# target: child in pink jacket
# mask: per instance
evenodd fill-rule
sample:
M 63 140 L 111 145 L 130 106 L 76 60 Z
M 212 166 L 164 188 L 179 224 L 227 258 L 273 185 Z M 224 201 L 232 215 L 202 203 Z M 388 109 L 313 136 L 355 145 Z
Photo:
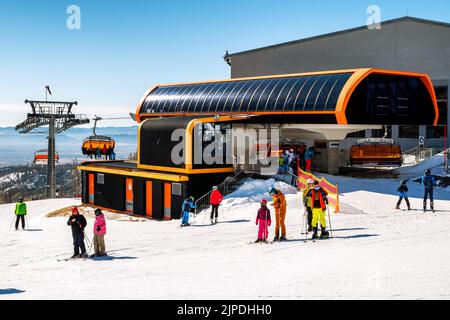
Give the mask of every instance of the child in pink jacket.
M 106 233 L 106 223 L 105 218 L 101 210 L 96 208 L 95 213 L 94 234 L 94 246 L 95 254 L 92 256 L 104 256 L 106 255 L 104 238 Z
M 267 243 L 268 233 L 268 228 L 271 224 L 271 220 L 270 211 L 267 207 L 267 200 L 263 199 L 261 202 L 261 207 L 258 211 L 258 212 L 256 220 L 256 225 L 260 224 L 259 225 L 258 238 L 255 242 L 256 243 L 262 242 Z

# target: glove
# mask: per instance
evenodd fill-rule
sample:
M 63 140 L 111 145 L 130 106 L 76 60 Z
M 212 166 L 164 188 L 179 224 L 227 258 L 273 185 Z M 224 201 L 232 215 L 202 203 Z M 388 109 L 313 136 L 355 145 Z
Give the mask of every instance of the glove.
M 327 198 L 325 196 L 324 200 L 327 205 L 329 202 Z
M 101 228 L 100 226 L 97 226 L 96 230 L 98 231 L 96 232 L 100 232 Z

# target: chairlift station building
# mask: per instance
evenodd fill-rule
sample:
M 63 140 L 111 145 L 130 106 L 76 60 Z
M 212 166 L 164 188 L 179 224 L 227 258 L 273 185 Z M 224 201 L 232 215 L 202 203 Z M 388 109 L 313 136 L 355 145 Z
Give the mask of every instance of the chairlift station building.
M 102 162 L 86 162 L 81 165 L 83 186 L 83 202 L 99 207 L 146 216 L 159 220 L 178 219 L 181 214 L 181 204 L 187 196 L 200 197 L 235 171 L 233 164 L 211 164 L 194 162 L 194 153 L 203 151 L 206 146 L 194 144 L 194 137 L 205 132 L 211 125 L 222 130 L 232 127 L 247 130 L 253 128 L 279 128 L 283 140 L 300 141 L 321 147 L 315 170 L 337 174 L 353 141 L 347 135 L 371 137 L 381 133 L 384 124 L 390 126 L 392 138 L 406 146 L 417 140 L 420 134 L 437 136 L 441 130 L 435 125 L 447 123 L 448 80 L 450 76 L 450 36 L 450 25 L 411 18 L 404 18 L 383 23 L 381 30 L 370 30 L 364 27 L 322 36 L 229 55 L 225 57 L 231 65 L 231 79 L 226 80 L 153 86 L 145 93 L 138 106 L 136 116 L 139 123 L 138 142 L 138 159 L 136 163 L 116 161 Z M 174 163 L 171 154 L 176 143 L 170 139 L 175 128 L 184 130 L 184 150 L 181 163 Z M 427 139 L 426 145 L 442 143 L 442 139 Z M 417 133 L 417 137 L 401 138 L 406 133 L 411 135 Z M 256 168 L 244 167 L 249 171 Z

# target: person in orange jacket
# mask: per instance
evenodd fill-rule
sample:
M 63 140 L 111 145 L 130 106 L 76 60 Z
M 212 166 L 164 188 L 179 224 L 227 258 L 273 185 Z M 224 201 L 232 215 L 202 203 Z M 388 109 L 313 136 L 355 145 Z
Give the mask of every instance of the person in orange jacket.
M 217 186 L 214 186 L 212 192 L 210 196 L 210 203 L 212 208 L 211 210 L 210 221 L 211 219 L 211 224 L 214 224 L 218 222 L 218 209 L 221 202 L 223 201 L 223 197 L 219 190 Z M 215 222 L 213 219 L 215 215 Z
M 286 229 L 285 225 L 286 209 L 287 204 L 285 199 L 285 195 L 279 190 L 272 188 L 269 193 L 273 199 L 271 206 L 273 206 L 275 210 L 276 223 L 275 230 L 275 236 L 273 241 L 283 241 L 287 240 L 286 237 Z M 281 228 L 281 238 L 279 235 L 280 226 Z

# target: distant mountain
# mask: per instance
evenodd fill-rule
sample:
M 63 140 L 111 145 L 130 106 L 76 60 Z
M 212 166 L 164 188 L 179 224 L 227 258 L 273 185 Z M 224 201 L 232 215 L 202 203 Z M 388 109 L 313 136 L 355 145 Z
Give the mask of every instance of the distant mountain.
M 14 127 L 0 127 L 0 166 L 4 166 L 14 164 L 30 164 L 33 160 L 34 152 L 41 149 L 47 149 L 47 139 L 46 128 L 33 130 L 35 131 L 29 134 L 19 134 Z M 72 128 L 56 136 L 56 148 L 62 161 L 70 161 L 74 159 L 82 160 L 86 157 L 81 154 L 81 145 L 83 140 L 93 134 L 92 128 Z M 116 151 L 118 159 L 125 158 L 131 153 L 136 152 L 137 146 L 137 126 L 131 126 L 129 127 L 98 127 L 96 133 L 100 135 L 110 136 L 116 140 Z

